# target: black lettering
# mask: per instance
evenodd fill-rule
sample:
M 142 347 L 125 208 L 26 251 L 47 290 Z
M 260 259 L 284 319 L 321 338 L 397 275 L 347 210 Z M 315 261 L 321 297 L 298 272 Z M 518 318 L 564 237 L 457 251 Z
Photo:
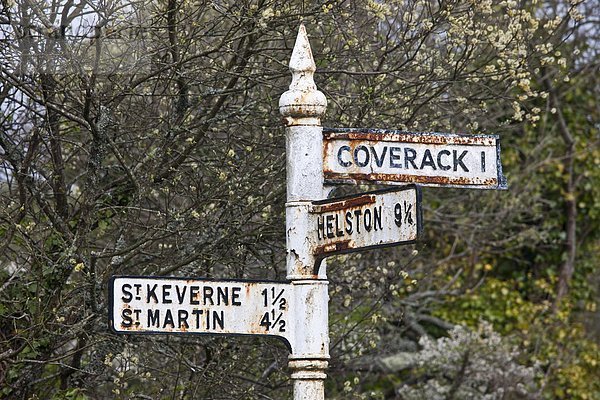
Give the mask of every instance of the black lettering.
M 179 285 L 175 285 L 176 292 L 177 296 L 178 302 L 180 305 L 183 304 L 185 297 L 186 292 L 187 290 L 187 286 L 183 286 L 182 289 L 181 293 L 180 291 L 180 287 Z
M 241 289 L 241 287 L 233 287 L 231 293 L 232 301 L 232 305 L 235 306 L 241 306 L 241 301 L 239 301 Z
M 128 291 L 133 287 L 129 284 L 124 284 L 122 287 L 122 291 L 124 295 L 123 297 L 122 295 L 122 300 L 123 302 L 128 303 L 133 299 L 133 296 L 131 292 Z
M 370 149 L 376 164 L 378 167 L 382 167 L 385 157 L 387 150 L 387 146 L 384 147 L 380 158 L 377 157 L 377 153 L 374 147 L 371 147 Z
M 229 305 L 229 290 L 227 287 L 223 288 L 222 289 L 219 285 L 217 288 L 217 305 L 220 305 L 222 300 L 224 305 Z
M 364 213 L 364 222 L 365 230 L 368 232 L 370 232 L 372 228 L 372 216 L 371 211 L 370 209 L 366 209 Z
M 481 168 L 482 172 L 485 172 L 486 168 L 486 161 L 485 152 L 482 151 L 481 154 Z
M 190 286 L 190 304 L 193 305 L 199 305 L 200 303 L 199 299 L 198 301 L 199 295 L 199 286 Z
M 213 319 L 212 323 L 213 329 L 216 329 L 218 324 L 219 325 L 221 330 L 224 329 L 224 311 L 222 310 L 220 311 L 213 311 Z
M 358 209 L 360 210 L 355 210 L 354 214 L 356 218 L 355 218 L 357 223 L 356 230 L 357 233 L 360 233 L 360 217 L 362 214 L 362 210 Z
M 345 217 L 346 223 L 346 227 L 345 229 L 346 231 L 349 235 L 352 234 L 353 230 L 352 223 L 352 213 L 349 211 L 347 211 Z
M 464 157 L 468 152 L 467 150 L 463 151 L 459 157 L 457 157 L 457 151 L 453 149 L 453 160 L 454 164 L 453 171 L 457 171 L 458 165 L 460 164 L 462 168 L 463 168 L 465 172 L 469 172 L 468 168 L 466 166 L 462 161 Z
M 121 322 L 121 326 L 125 328 L 131 327 L 133 322 L 133 321 L 131 317 L 132 313 L 132 309 L 126 308 L 122 310 L 122 317 L 123 321 Z
M 207 301 L 210 301 L 210 305 L 214 305 L 214 301 L 212 297 L 213 295 L 213 291 L 212 287 L 206 286 L 204 287 L 203 288 L 203 304 L 206 305 L 207 305 Z
M 383 230 L 382 226 L 382 222 L 381 207 L 383 206 L 379 206 L 379 207 L 374 208 L 374 218 L 373 216 L 374 222 L 374 228 L 377 232 L 378 228 L 379 230 Z M 377 227 L 379 224 L 379 228 Z
M 332 238 L 334 237 L 333 226 L 333 215 L 327 215 L 326 218 L 327 236 L 327 238 Z
M 200 317 L 203 313 L 203 310 L 194 309 L 193 311 L 192 309 L 192 314 L 195 315 L 195 329 L 200 329 Z
M 141 293 L 141 284 L 134 284 L 134 286 L 136 290 L 136 300 L 141 300 L 140 291 Z
M 156 283 L 151 289 L 149 284 L 148 283 L 147 288 L 147 303 L 150 303 L 150 299 L 153 298 L 154 298 L 155 303 L 158 303 L 159 301 L 157 296 L 156 293 L 155 293 L 158 286 Z
M 395 224 L 399 227 L 401 227 L 402 223 L 402 207 L 400 203 L 396 203 L 394 207 L 394 220 Z
M 414 205 L 407 203 L 405 200 L 404 203 L 404 222 L 410 224 L 408 225 L 412 225 L 414 222 L 412 216 L 412 206 Z
M 148 310 L 147 326 L 152 327 L 157 326 L 155 327 L 160 328 L 160 322 L 159 324 L 160 318 L 159 320 L 160 314 L 160 310 Z
M 269 312 L 266 312 L 263 316 L 260 321 L 260 326 L 264 326 L 266 331 L 267 331 L 270 329 L 271 325 L 269 314 Z
M 165 318 L 163 324 L 163 328 L 166 328 L 168 324 L 169 326 L 170 324 L 171 328 L 175 328 L 175 326 L 173 316 L 170 309 L 167 309 L 165 314 Z
M 342 158 L 342 152 L 345 151 L 349 153 L 350 153 L 351 149 L 349 146 L 345 145 L 341 146 L 340 145 L 337 156 L 338 162 L 341 166 L 345 167 L 349 167 L 353 164 L 352 163 L 351 161 L 344 161 Z
M 340 230 L 339 219 L 339 214 L 336 214 L 335 217 L 335 221 L 336 235 L 337 237 L 341 237 L 344 236 L 344 232 L 341 228 Z
M 441 150 L 437 155 L 437 162 L 438 166 L 440 169 L 445 171 L 451 169 L 451 167 L 450 165 L 446 165 L 442 163 L 442 157 L 443 155 L 450 156 L 450 154 L 451 154 L 449 150 Z
M 354 154 L 354 162 L 357 166 L 361 167 L 365 167 L 369 164 L 370 158 L 369 152 L 366 146 L 362 145 L 355 147 Z M 360 162 L 359 160 L 359 156 L 358 156 L 361 151 L 364 153 L 365 157 L 364 156 L 364 161 Z
M 182 328 L 187 329 L 189 328 L 189 323 L 188 325 L 187 319 L 189 315 L 187 311 L 185 310 L 178 310 L 178 328 Z
M 436 170 L 436 166 L 434 162 L 433 158 L 429 149 L 426 149 L 424 154 L 420 168 L 421 170 L 425 166 L 429 166 L 433 168 L 433 170 Z
M 170 285 L 163 285 L 162 289 L 162 300 L 163 304 L 168 304 L 172 303 L 172 300 L 169 298 L 171 294 L 170 291 L 170 290 L 172 286 Z
M 133 312 L 135 316 L 135 325 L 140 325 L 140 315 L 142 310 L 138 309 L 133 310 Z
M 401 153 L 401 148 L 397 147 L 391 147 L 390 150 L 390 157 L 389 162 L 390 168 L 402 168 L 402 167 L 401 163 L 397 163 L 401 158 L 400 151 Z
M 317 225 L 318 239 L 321 240 L 325 238 L 325 233 L 324 218 L 320 217 L 322 216 L 317 216 Z
M 415 150 L 411 148 L 404 148 L 404 165 L 405 169 L 409 169 L 409 162 L 415 170 L 417 167 L 414 161 L 415 160 L 417 155 Z

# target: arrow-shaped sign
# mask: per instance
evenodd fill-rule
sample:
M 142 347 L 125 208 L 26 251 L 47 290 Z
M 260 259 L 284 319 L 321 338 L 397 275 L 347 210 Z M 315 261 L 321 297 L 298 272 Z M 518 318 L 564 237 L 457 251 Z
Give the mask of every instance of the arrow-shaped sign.
M 316 201 L 312 203 L 309 226 L 313 228 L 309 233 L 314 255 L 318 257 L 373 248 L 386 247 L 401 244 L 408 244 L 414 242 L 421 233 L 422 227 L 421 194 L 420 189 L 414 185 L 407 186 L 364 193 L 356 195 L 328 200 Z

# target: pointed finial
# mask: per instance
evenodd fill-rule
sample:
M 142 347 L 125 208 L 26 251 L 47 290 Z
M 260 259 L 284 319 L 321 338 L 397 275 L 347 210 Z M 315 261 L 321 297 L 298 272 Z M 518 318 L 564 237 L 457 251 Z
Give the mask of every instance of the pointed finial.
M 312 78 L 316 68 L 310 45 L 306 31 L 305 26 L 301 23 L 298 33 L 295 44 L 289 64 L 289 68 L 293 75 L 293 79 L 290 88 L 306 89 L 297 86 L 301 84 L 314 84 Z M 308 79 L 299 79 L 303 76 L 303 72 L 309 75 Z M 316 86 L 309 89 L 316 90 Z
M 320 117 L 325 113 L 327 102 L 323 93 L 317 90 L 313 77 L 316 68 L 306 30 L 303 24 L 301 24 L 298 33 L 290 61 L 289 68 L 292 74 L 292 81 L 288 89 L 281 97 L 279 103 L 280 112 L 286 119 L 286 125 L 292 125 L 298 124 L 307 125 L 320 125 Z M 310 119 L 299 122 L 294 119 Z

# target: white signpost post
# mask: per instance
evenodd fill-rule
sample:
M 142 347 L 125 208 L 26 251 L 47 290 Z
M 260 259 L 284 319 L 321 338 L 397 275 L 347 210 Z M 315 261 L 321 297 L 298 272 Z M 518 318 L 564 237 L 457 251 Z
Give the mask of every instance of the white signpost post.
M 109 319 L 112 332 L 134 334 L 213 334 L 274 336 L 283 339 L 291 353 L 289 357 L 294 400 L 323 400 L 325 374 L 329 358 L 328 299 L 325 257 L 336 254 L 415 242 L 422 230 L 421 191 L 414 183 L 435 186 L 506 189 L 506 180 L 502 174 L 498 137 L 493 135 L 418 134 L 409 132 L 351 129 L 322 129 L 320 119 L 325 113 L 327 101 L 314 82 L 315 65 L 305 29 L 301 24 L 289 65 L 292 76 L 290 87 L 280 98 L 279 107 L 286 125 L 287 185 L 286 220 L 287 256 L 286 260 L 287 282 L 193 279 L 165 277 L 118 276 L 111 278 L 109 286 Z M 327 200 L 328 189 L 323 184 L 356 183 L 361 182 L 404 185 L 400 187 Z
M 296 316 L 305 326 L 298 326 L 298 335 L 311 340 L 312 344 L 304 347 L 302 351 L 292 352 L 289 358 L 289 366 L 293 383 L 293 400 L 324 400 L 324 383 L 329 357 L 328 303 L 328 284 L 325 265 L 319 266 L 306 235 L 309 227 L 308 209 L 312 206 L 312 201 L 326 199 L 326 191 L 323 186 L 322 141 L 322 130 L 320 118 L 325 114 L 327 101 L 323 93 L 317 90 L 313 77 L 316 68 L 305 28 L 301 24 L 296 40 L 289 65 L 293 78 L 288 90 L 279 99 L 279 109 L 286 126 L 286 165 L 287 183 L 286 222 L 287 255 L 286 260 L 287 278 L 299 285 L 303 285 L 312 294 L 305 304 L 304 313 Z

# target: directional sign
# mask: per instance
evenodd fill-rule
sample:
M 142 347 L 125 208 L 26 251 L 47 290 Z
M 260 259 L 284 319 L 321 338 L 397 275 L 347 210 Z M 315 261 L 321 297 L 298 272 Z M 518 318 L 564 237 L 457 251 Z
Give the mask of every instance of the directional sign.
M 311 242 L 315 244 L 313 254 L 317 256 L 326 256 L 372 248 L 384 247 L 414 242 L 421 233 L 422 227 L 421 193 L 419 188 L 413 184 L 402 187 L 370 192 L 358 195 L 329 200 L 315 201 L 310 213 L 310 223 L 313 228 Z
M 361 182 L 391 184 L 417 183 L 429 186 L 445 186 L 490 189 L 507 189 L 506 180 L 502 173 L 499 139 L 498 135 L 468 135 L 433 133 L 419 133 L 385 130 L 337 129 L 324 129 L 324 175 L 326 183 L 354 183 Z
M 249 335 L 273 335 L 284 339 L 290 347 L 290 311 L 293 307 L 293 287 L 291 283 L 220 280 L 201 280 L 181 278 L 119 276 L 111 278 L 109 289 L 109 318 L 111 329 L 116 333 L 242 334 Z

